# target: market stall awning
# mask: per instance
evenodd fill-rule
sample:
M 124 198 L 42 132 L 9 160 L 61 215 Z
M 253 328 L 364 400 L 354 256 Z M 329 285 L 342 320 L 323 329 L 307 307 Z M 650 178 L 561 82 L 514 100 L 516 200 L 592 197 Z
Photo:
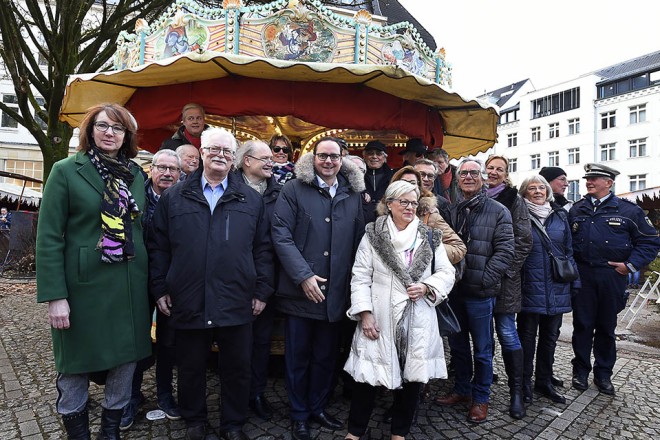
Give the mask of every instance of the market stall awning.
M 0 182 L 0 198 L 5 198 L 12 203 L 17 202 L 20 198 L 22 203 L 32 204 L 38 206 L 41 200 L 42 194 L 43 193 L 21 186 L 8 183 Z
M 89 107 L 102 102 L 115 102 L 126 105 L 134 114 L 140 127 L 141 148 L 154 151 L 180 122 L 180 110 L 186 103 L 197 102 L 206 109 L 210 121 L 252 133 L 259 124 L 265 126 L 255 132 L 262 138 L 268 138 L 266 125 L 275 126 L 289 136 L 303 140 L 328 129 L 349 129 L 361 132 L 400 133 L 408 137 L 422 137 L 429 146 L 443 146 L 453 158 L 485 151 L 497 141 L 497 109 L 479 100 L 468 100 L 432 82 L 394 66 L 293 62 L 212 52 L 191 53 L 129 69 L 109 72 L 75 75 L 70 78 L 59 118 L 77 127 Z

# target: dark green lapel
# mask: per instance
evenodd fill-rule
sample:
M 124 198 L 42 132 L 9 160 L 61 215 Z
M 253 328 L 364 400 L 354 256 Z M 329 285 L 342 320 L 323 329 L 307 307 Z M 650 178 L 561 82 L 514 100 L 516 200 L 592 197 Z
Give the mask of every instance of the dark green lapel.
M 98 193 L 102 195 L 104 190 L 104 183 L 102 178 L 86 154 L 82 152 L 77 152 L 75 161 L 77 166 L 76 170 Z

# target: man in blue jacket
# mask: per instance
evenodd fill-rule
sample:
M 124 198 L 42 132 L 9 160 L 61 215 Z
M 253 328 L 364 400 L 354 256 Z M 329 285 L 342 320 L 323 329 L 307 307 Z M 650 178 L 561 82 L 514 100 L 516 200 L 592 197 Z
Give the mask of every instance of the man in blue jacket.
M 197 440 L 214 438 L 207 434 L 206 375 L 206 358 L 213 339 L 218 343 L 220 351 L 218 355 L 222 402 L 220 428 L 224 440 L 248 440 L 242 428 L 247 418 L 252 344 L 252 321 L 263 309 L 272 292 L 273 256 L 269 236 L 269 224 L 261 195 L 245 184 L 241 176 L 230 172 L 235 159 L 237 143 L 233 135 L 224 129 L 210 128 L 202 133 L 201 150 L 203 165 L 184 181 L 164 192 L 156 208 L 148 241 L 150 286 L 160 311 L 171 318 L 170 324 L 174 328 L 178 374 L 179 410 L 187 425 L 186 439 Z
M 572 293 L 573 327 L 572 343 L 575 356 L 572 361 L 573 367 L 573 387 L 584 392 L 588 387 L 588 375 L 592 368 L 591 361 L 592 347 L 595 361 L 593 368 L 595 384 L 601 393 L 613 395 L 615 391 L 611 379 L 616 357 L 615 331 L 617 314 L 626 307 L 627 295 L 625 291 L 628 273 L 639 271 L 656 257 L 660 248 L 660 240 L 657 232 L 641 208 L 629 201 L 616 197 L 611 190 L 615 177 L 620 172 L 601 164 L 590 163 L 585 165 L 587 194 L 584 198 L 574 204 L 569 213 L 569 221 L 572 230 L 574 254 L 581 280 L 581 290 Z
M 364 176 L 353 162 L 342 158 L 340 146 L 334 138 L 325 137 L 319 140 L 313 151 L 302 156 L 295 165 L 297 178 L 286 183 L 276 203 L 272 221 L 272 239 L 281 267 L 277 291 L 277 309 L 286 315 L 285 342 L 286 385 L 291 407 L 291 433 L 294 440 L 310 440 L 308 418 L 331 430 L 341 429 L 343 424 L 324 410 L 333 384 L 339 349 L 340 324 L 348 307 L 351 267 L 364 227 L 361 193 L 364 189 Z

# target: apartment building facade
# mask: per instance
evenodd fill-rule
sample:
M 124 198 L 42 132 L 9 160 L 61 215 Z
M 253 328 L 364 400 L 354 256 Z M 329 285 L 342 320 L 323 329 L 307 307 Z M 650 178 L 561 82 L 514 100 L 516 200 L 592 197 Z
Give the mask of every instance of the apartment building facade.
M 507 87 L 485 94 L 481 98 L 502 104 L 498 132 L 498 142 L 487 154 L 498 154 L 509 158 L 512 182 L 517 185 L 525 178 L 538 172 L 543 166 L 558 166 L 564 169 L 570 182 L 568 197 L 576 201 L 586 192 L 583 177 L 584 164 L 591 162 L 601 163 L 621 171 L 615 182 L 615 193 L 636 195 L 660 190 L 660 100 L 660 51 L 585 74 L 574 79 L 541 89 L 535 90 L 528 79 L 511 85 L 519 89 L 533 89 L 525 93 L 512 93 L 517 99 L 503 100 L 502 93 L 507 91 Z

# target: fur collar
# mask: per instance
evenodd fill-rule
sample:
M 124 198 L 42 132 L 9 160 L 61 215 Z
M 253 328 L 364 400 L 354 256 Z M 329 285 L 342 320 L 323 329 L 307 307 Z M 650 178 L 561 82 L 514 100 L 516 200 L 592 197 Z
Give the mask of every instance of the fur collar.
M 348 180 L 349 185 L 354 192 L 360 193 L 365 190 L 364 176 L 356 165 L 349 159 L 344 158 L 342 161 L 342 165 L 339 174 Z M 309 185 L 316 185 L 314 165 L 314 155 L 310 152 L 301 156 L 295 165 L 296 178 Z
M 433 255 L 431 248 L 428 242 L 428 227 L 419 221 L 418 231 L 421 236 L 422 242 L 414 254 L 412 264 L 409 269 L 405 267 L 392 246 L 391 240 L 386 222 L 387 216 L 384 215 L 377 218 L 375 222 L 371 223 L 366 226 L 366 233 L 370 242 L 379 256 L 385 264 L 402 283 L 407 286 L 420 281 L 426 269 L 431 262 Z M 433 230 L 433 239 L 436 249 L 441 243 L 441 232 L 438 230 Z

